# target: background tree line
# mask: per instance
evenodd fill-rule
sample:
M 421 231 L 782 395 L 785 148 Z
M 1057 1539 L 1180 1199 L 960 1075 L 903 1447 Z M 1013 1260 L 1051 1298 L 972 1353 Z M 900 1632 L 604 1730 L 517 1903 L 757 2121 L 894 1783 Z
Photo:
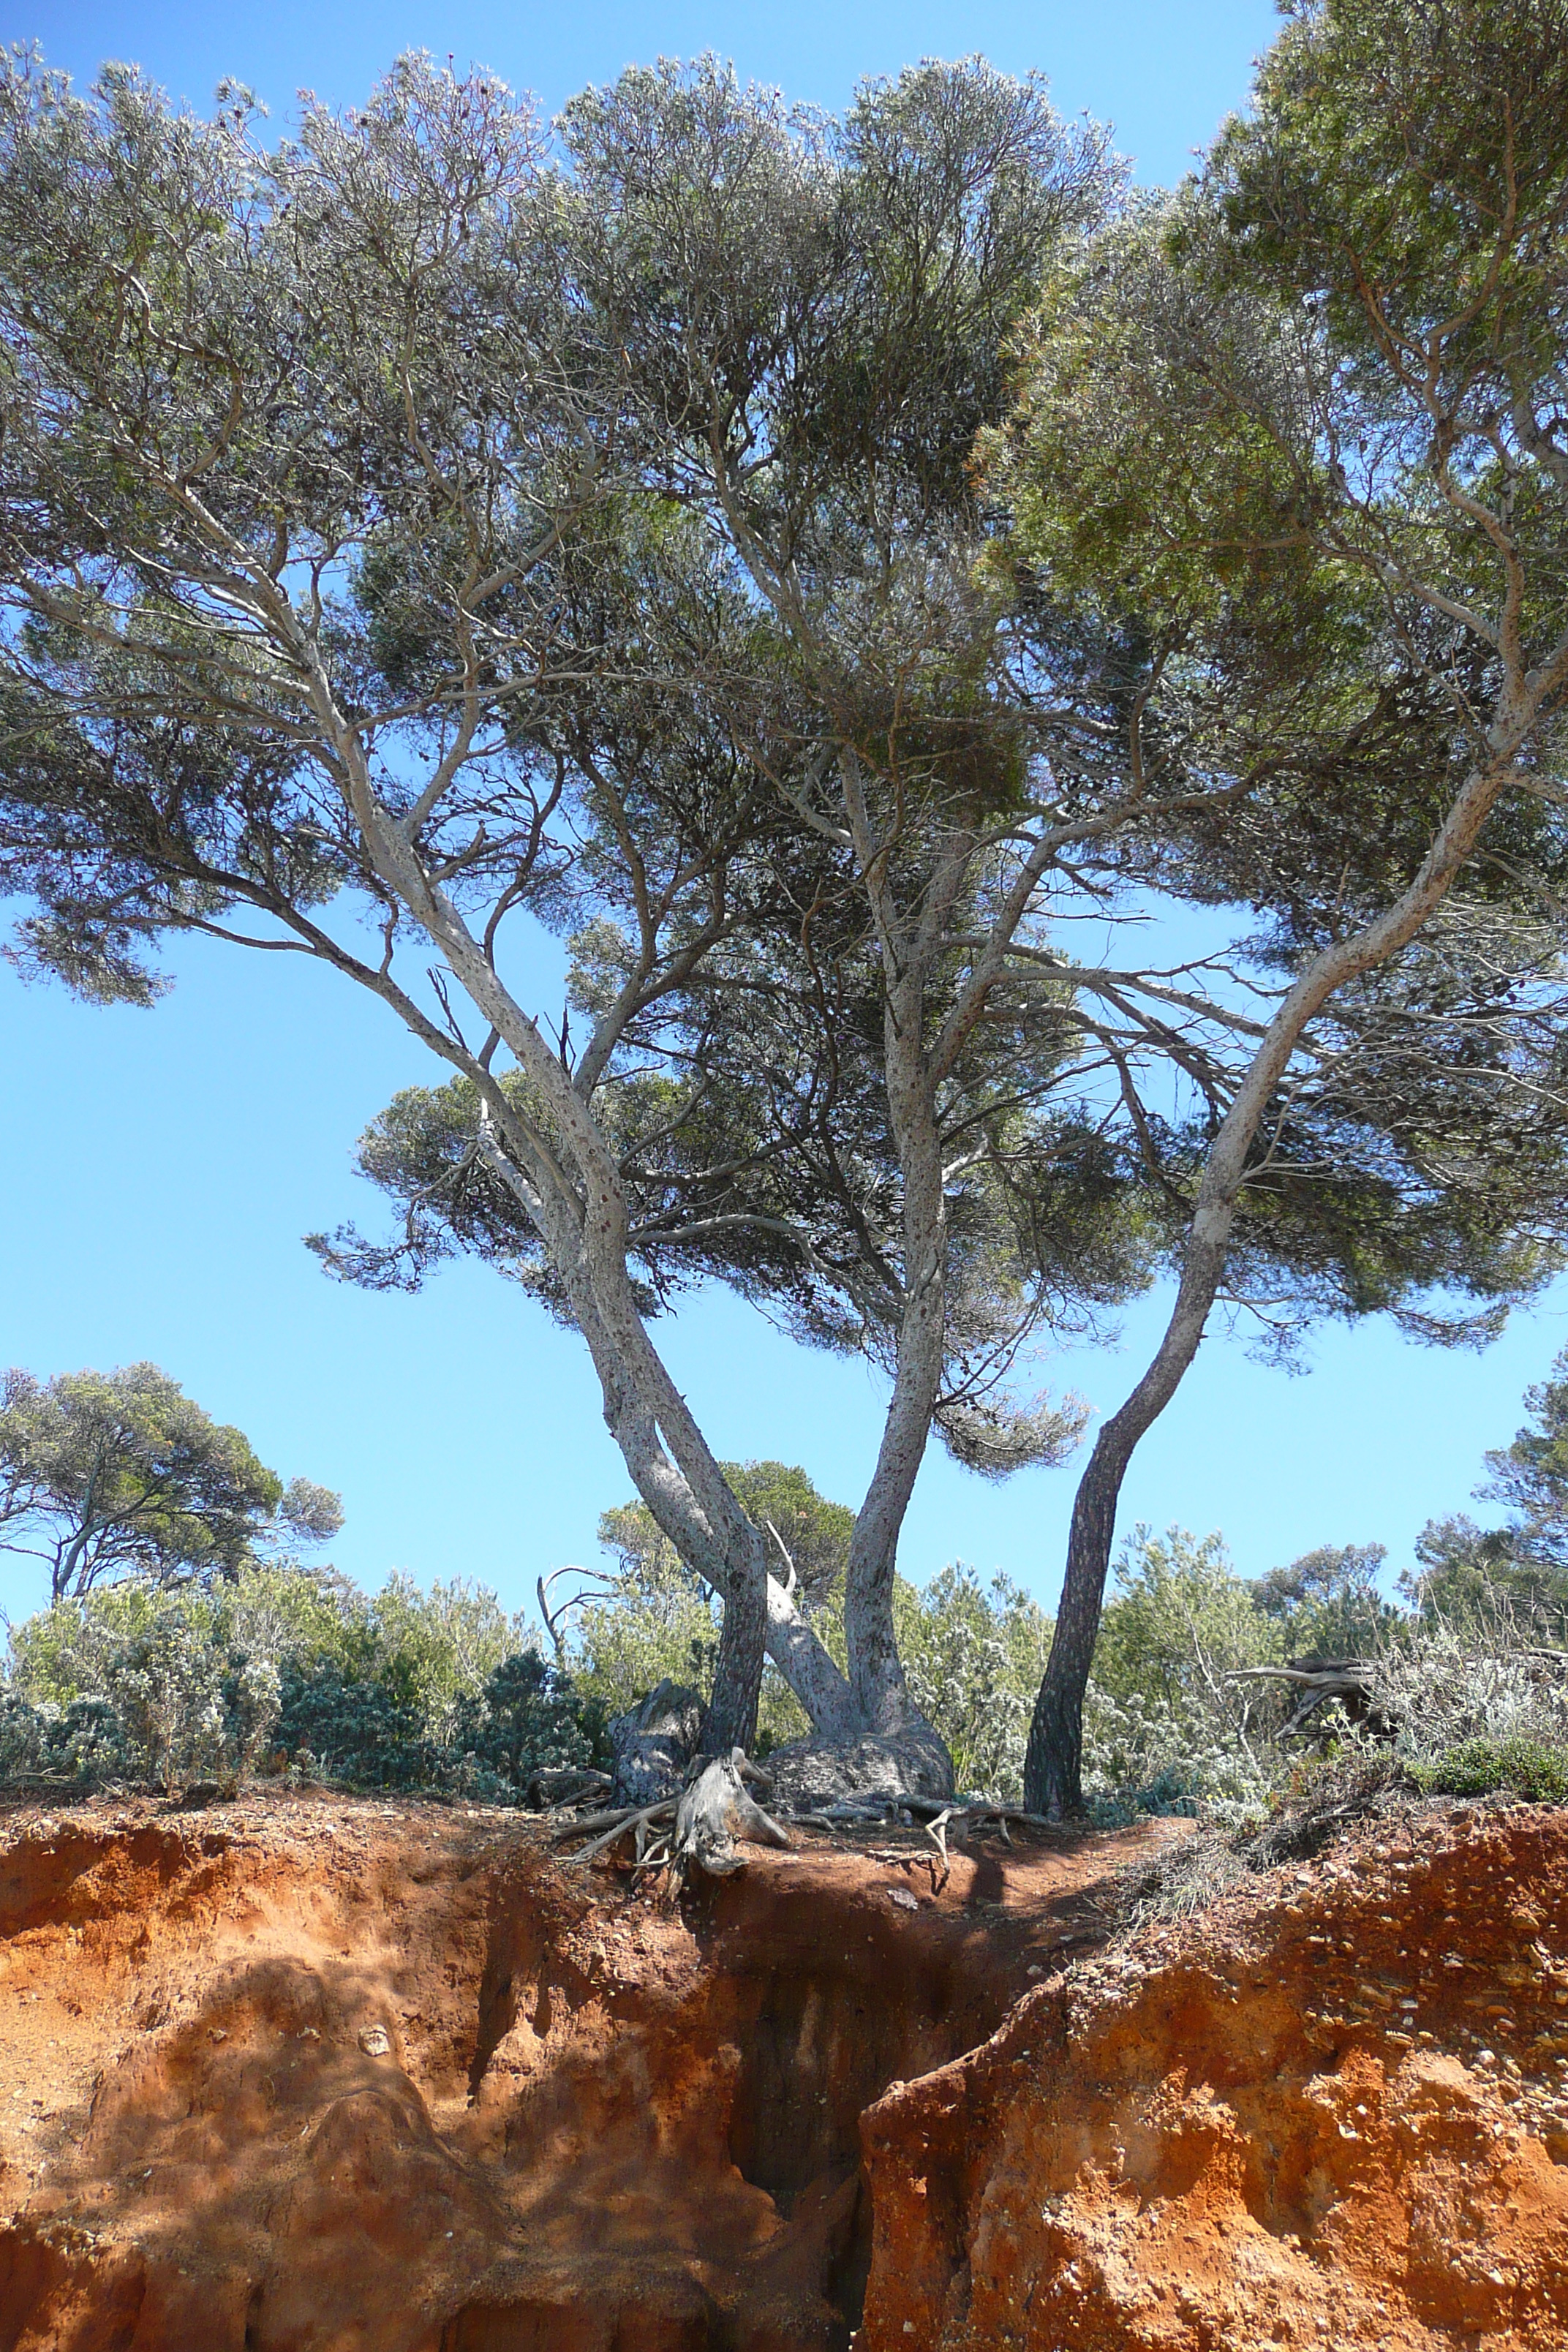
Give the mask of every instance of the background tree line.
M 611 1760 L 606 1727 L 664 1682 L 709 1689 L 719 1653 L 718 1601 L 637 1501 L 605 1511 L 600 1523 L 603 1570 L 564 1570 L 540 1582 L 541 1622 L 506 1612 L 490 1591 L 460 1580 L 423 1591 L 397 1574 L 374 1596 L 274 1548 L 224 1559 L 191 1537 L 159 1559 L 98 1556 L 92 1574 L 13 1630 L 0 1683 L 0 1783 L 59 1790 L 281 1776 L 367 1788 L 405 1788 L 536 1807 Z M 1335 1706 L 1283 1738 L 1298 1693 L 1256 1678 L 1258 1669 L 1325 1658 L 1362 1660 L 1386 1711 L 1379 1743 L 1417 1771 L 1568 1779 L 1568 1349 L 1525 1399 L 1530 1418 L 1509 1447 L 1488 1455 L 1480 1494 L 1509 1505 L 1504 1523 L 1430 1522 L 1393 1599 L 1380 1588 L 1381 1545 L 1324 1546 L 1251 1580 L 1236 1574 L 1220 1537 L 1136 1528 L 1121 1549 L 1085 1698 L 1085 1790 L 1100 1820 L 1193 1809 L 1240 1825 L 1263 1814 L 1310 1759 L 1366 1738 Z M 963 1792 L 1017 1804 L 1031 1715 L 1054 1628 L 1012 1580 L 950 1565 L 923 1588 L 895 1586 L 895 1622 L 915 1700 L 949 1748 Z M 775 1462 L 725 1465 L 726 1475 L 784 1554 L 800 1605 L 832 1656 L 844 1658 L 844 1593 L 855 1515 L 821 1496 L 805 1472 Z M 38 1394 L 52 1393 L 69 1434 L 100 1430 L 103 1400 L 129 1383 L 114 1373 L 33 1384 L 15 1376 L 0 1420 L 0 1463 L 34 1444 Z M 75 1474 L 80 1445 L 58 1448 L 53 1487 L 35 1470 L 26 1520 L 0 1530 L 36 1551 L 40 1534 L 66 1546 L 91 1507 Z M 804 1719 L 782 1676 L 763 1681 L 760 1751 L 798 1737 Z M 184 1425 L 215 1426 L 153 1367 L 137 1366 L 129 1386 L 179 1399 Z M 227 1498 L 191 1503 L 223 1525 Z

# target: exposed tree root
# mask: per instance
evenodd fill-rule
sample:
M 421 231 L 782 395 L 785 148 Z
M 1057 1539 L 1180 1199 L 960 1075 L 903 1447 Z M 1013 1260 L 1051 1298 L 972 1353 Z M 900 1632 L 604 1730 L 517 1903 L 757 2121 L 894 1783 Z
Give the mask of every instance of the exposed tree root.
M 736 1748 L 729 1758 L 708 1762 L 682 1796 L 676 1818 L 673 1858 L 678 1868 L 694 1864 L 712 1876 L 729 1876 L 745 1865 L 736 1845 L 745 1842 L 789 1849 L 794 1843 L 786 1831 L 756 1803 L 743 1785 L 750 1769 L 742 1751 Z

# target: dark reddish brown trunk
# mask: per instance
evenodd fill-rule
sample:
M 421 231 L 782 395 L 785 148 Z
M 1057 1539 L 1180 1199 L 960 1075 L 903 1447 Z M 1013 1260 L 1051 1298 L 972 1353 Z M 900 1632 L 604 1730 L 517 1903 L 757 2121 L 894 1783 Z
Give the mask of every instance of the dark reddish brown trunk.
M 1083 1703 L 1098 1636 L 1121 1487 L 1133 1444 L 1117 1433 L 1118 1417 L 1103 1428 L 1078 1490 L 1069 1536 L 1066 1571 L 1051 1650 L 1033 1714 L 1025 1760 L 1024 1803 L 1028 1811 L 1055 1819 L 1083 1811 L 1081 1775 Z

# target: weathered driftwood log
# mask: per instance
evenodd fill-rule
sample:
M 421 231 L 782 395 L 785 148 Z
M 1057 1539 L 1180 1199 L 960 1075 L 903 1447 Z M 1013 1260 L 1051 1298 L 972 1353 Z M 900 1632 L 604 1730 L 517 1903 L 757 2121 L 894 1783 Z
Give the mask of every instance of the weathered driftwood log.
M 1377 1703 L 1372 1682 L 1372 1667 L 1367 1662 L 1353 1660 L 1310 1660 L 1286 1665 L 1232 1670 L 1226 1679 L 1282 1680 L 1295 1686 L 1301 1694 L 1298 1704 L 1278 1735 L 1283 1738 L 1303 1728 L 1317 1709 L 1334 1700 L 1342 1701 L 1351 1721 L 1366 1723 L 1374 1731 L 1392 1731 L 1394 1727 Z
M 729 1875 L 744 1866 L 736 1846 L 742 1842 L 788 1848 L 794 1843 L 787 1832 L 756 1803 L 745 1787 L 749 1763 L 738 1747 L 729 1757 L 708 1762 L 681 1796 L 676 1816 L 672 1857 L 678 1866 L 694 1864 L 712 1875 Z

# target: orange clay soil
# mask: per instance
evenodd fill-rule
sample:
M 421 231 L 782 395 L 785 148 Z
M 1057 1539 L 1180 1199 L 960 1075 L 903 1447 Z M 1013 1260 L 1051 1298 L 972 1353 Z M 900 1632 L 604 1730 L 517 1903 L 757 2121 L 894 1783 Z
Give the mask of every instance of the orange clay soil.
M 1423 1806 L 1379 1821 L 1314 1862 L 1262 1875 L 1196 1924 L 1106 1945 L 1110 1876 L 1181 1835 L 1178 1825 L 957 1852 L 946 1884 L 929 1845 L 903 1832 L 868 1851 L 814 1835 L 673 1905 L 605 1865 L 579 1872 L 552 1858 L 539 1825 L 497 1811 L 268 1793 L 198 1814 L 108 1802 L 0 1819 L 0 2352 L 828 2352 L 828 2347 L 1032 2347 L 1032 2352 L 1241 2352 L 1273 2344 L 1568 2352 L 1568 2123 L 1555 2087 L 1568 2039 L 1568 1812 Z
M 540 1825 L 498 1811 L 261 1793 L 199 1813 L 102 1803 L 0 1819 L 0 2352 L 821 2352 L 847 2345 L 859 2312 L 871 2238 L 860 2165 L 859 2116 L 893 2080 L 929 2074 L 990 2035 L 1019 1996 L 1104 1932 L 1091 1893 L 1130 1853 L 1125 1835 L 955 1853 L 946 1884 L 930 1843 L 905 1831 L 869 1853 L 802 1832 L 796 1853 L 751 1853 L 744 1874 L 669 1902 L 606 1865 L 579 1871 L 553 1858 Z M 1131 1850 L 1152 1855 L 1173 1825 L 1136 1832 Z
M 1568 2339 L 1568 1819 L 1561 1808 L 1411 1806 L 1366 1827 L 1313 1864 L 1272 1871 L 1188 1927 L 1151 1930 L 1029 1992 L 986 2045 L 929 2077 L 891 2089 L 863 2120 L 876 2236 L 859 2352 L 1025 2346 L 1045 2352 L 1249 2352 L 1266 2347 L 1366 2347 L 1366 2352 L 1560 2352 Z

